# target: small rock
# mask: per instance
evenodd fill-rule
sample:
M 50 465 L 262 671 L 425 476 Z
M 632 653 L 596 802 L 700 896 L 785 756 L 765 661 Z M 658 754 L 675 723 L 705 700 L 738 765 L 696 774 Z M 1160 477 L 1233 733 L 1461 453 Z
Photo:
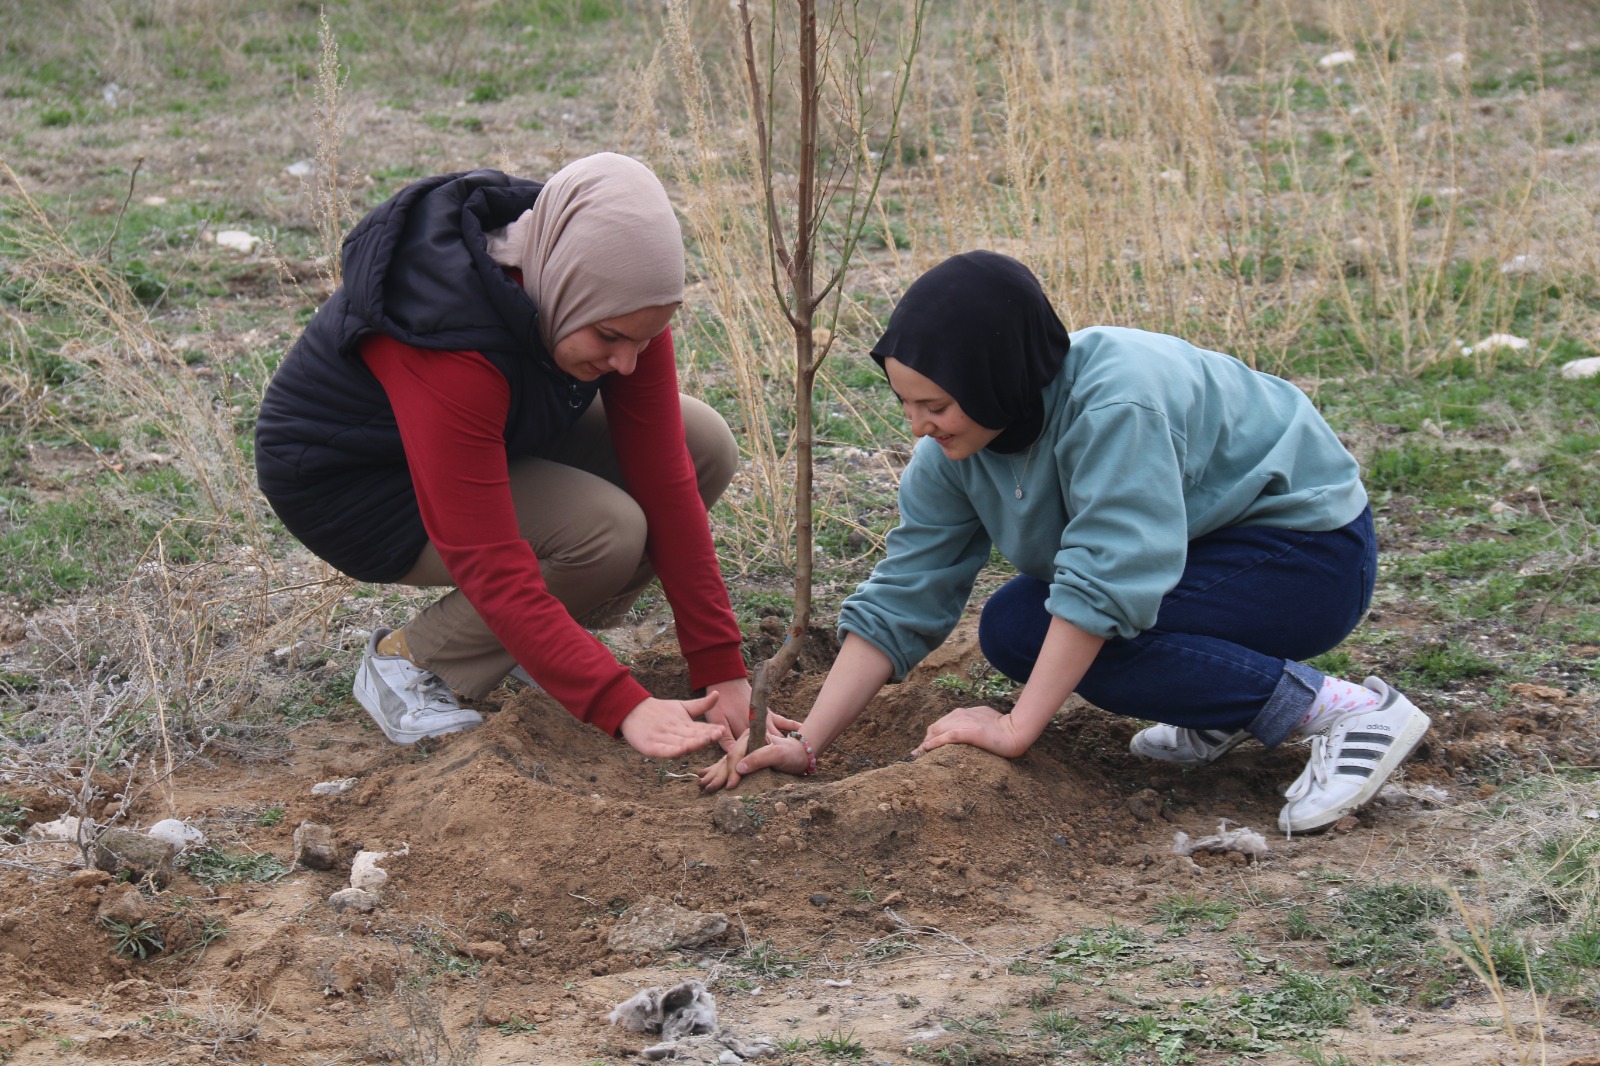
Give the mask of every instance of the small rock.
M 1152 822 L 1159 816 L 1163 805 L 1160 795 L 1153 789 L 1147 788 L 1131 796 L 1125 801 L 1125 805 L 1129 812 L 1140 822 Z
M 1349 51 L 1341 50 L 1326 54 L 1318 60 L 1317 65 L 1319 69 L 1326 70 L 1356 62 L 1357 58 L 1355 54 Z
M 505 944 L 497 941 L 482 941 L 468 944 L 465 949 L 466 954 L 473 959 L 480 961 L 493 961 L 502 958 L 508 950 Z
M 99 887 L 112 883 L 111 875 L 103 871 L 92 869 L 80 869 L 71 874 L 68 878 L 68 882 L 74 889 Z
M 755 817 L 755 811 L 739 797 L 724 792 L 719 795 L 714 804 L 712 812 L 712 823 L 714 828 L 721 832 L 736 835 L 754 835 L 759 826 Z
M 331 894 L 328 901 L 338 912 L 354 911 L 368 913 L 376 909 L 380 897 L 375 893 L 364 889 L 352 887 L 339 890 Z
M 261 243 L 261 238 L 243 230 L 222 230 L 215 235 L 215 241 L 217 245 L 247 255 L 253 253 Z
M 178 850 L 170 843 L 134 831 L 114 828 L 103 830 L 96 839 L 93 849 L 93 861 L 96 868 L 116 876 L 126 875 L 127 879 L 137 882 L 148 879 L 158 888 L 165 888 L 171 878 L 173 858 Z
M 719 912 L 702 912 L 690 910 L 663 899 L 651 895 L 624 910 L 608 937 L 607 943 L 612 951 L 622 954 L 662 951 L 680 947 L 698 947 L 720 936 L 729 927 L 726 915 Z
M 1331 828 L 1334 833 L 1348 833 L 1359 827 L 1360 823 L 1359 818 L 1354 815 L 1346 815 L 1338 820 Z
M 389 879 L 388 873 L 376 864 L 392 857 L 402 857 L 409 854 L 409 846 L 393 851 L 359 851 L 353 861 L 350 878 L 350 883 L 353 888 L 377 892 Z
M 330 827 L 305 820 L 293 833 L 293 864 L 316 870 L 329 870 L 338 865 L 338 846 Z
M 832 897 L 826 893 L 819 892 L 811 894 L 808 901 L 814 906 L 819 907 L 825 907 L 832 902 Z
M 1484 338 L 1471 347 L 1476 351 L 1490 351 L 1502 349 L 1506 349 L 1515 351 L 1527 349 L 1530 344 L 1529 340 L 1514 335 L 1502 333 L 1495 333 Z
M 318 783 L 312 786 L 311 793 L 315 795 L 327 796 L 344 794 L 352 789 L 358 783 L 358 779 L 353 777 L 345 778 Z
M 1562 378 L 1574 380 L 1600 376 L 1600 357 L 1589 357 L 1568 362 L 1561 367 L 1560 374 Z
M 659 1061 L 676 1056 L 676 1042 L 668 1041 L 645 1048 L 639 1052 L 639 1056 L 649 1061 Z
M 135 884 L 123 883 L 109 885 L 97 911 L 97 915 L 101 921 L 117 921 L 133 927 L 150 916 L 150 907 Z
M 28 828 L 26 835 L 28 839 L 43 842 L 55 841 L 77 843 L 82 822 L 76 816 L 64 815 L 54 821 L 37 823 Z

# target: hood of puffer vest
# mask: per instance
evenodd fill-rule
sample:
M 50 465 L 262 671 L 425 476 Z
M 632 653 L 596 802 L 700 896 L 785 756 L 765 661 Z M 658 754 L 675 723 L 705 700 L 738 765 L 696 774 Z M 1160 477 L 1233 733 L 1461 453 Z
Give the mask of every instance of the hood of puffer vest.
M 528 350 L 549 361 L 538 336 L 537 310 L 521 286 L 488 256 L 485 233 L 505 227 L 531 207 L 543 184 L 490 169 L 436 176 L 411 184 L 365 216 L 347 235 L 342 250 L 344 293 L 350 313 L 364 325 L 417 348 L 457 350 Z

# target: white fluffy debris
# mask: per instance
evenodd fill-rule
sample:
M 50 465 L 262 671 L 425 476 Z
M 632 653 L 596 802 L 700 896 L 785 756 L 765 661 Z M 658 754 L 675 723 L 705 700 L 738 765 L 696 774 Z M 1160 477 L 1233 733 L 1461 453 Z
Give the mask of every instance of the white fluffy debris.
M 1191 856 L 1197 851 L 1226 852 L 1238 852 L 1254 860 L 1264 857 L 1270 850 L 1267 840 L 1259 833 L 1247 827 L 1229 829 L 1229 819 L 1220 819 L 1217 834 L 1193 840 L 1180 830 L 1176 833 L 1172 850 L 1176 855 Z
M 205 836 L 201 830 L 179 819 L 168 818 L 157 822 L 146 830 L 147 835 L 171 844 L 180 852 L 188 848 L 204 844 Z
M 670 1042 L 692 1035 L 714 1033 L 717 1027 L 716 1002 L 700 980 L 690 980 L 667 989 L 653 987 L 642 990 L 620 1004 L 608 1015 L 608 1022 L 634 1032 L 660 1032 L 666 1042 Z
M 1353 52 L 1342 50 L 1326 54 L 1318 60 L 1317 65 L 1319 69 L 1328 70 L 1356 62 L 1357 58 Z

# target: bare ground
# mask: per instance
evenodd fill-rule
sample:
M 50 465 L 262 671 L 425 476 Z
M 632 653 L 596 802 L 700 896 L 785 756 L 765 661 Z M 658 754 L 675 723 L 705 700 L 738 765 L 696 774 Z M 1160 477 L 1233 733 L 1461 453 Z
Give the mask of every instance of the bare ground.
M 701 978 L 718 998 L 721 1025 L 743 1037 L 790 1041 L 790 1061 L 833 1061 L 794 1041 L 855 1040 L 869 1061 L 1045 1062 L 1033 1021 L 1045 1010 L 1079 1018 L 1239 993 L 1289 950 L 1282 924 L 1287 908 L 1326 896 L 1339 878 L 1471 881 L 1481 864 L 1479 799 L 1495 790 L 1477 768 L 1549 758 L 1591 763 L 1596 706 L 1557 687 L 1521 686 L 1519 705 L 1495 715 L 1451 712 L 1419 750 L 1390 799 L 1326 835 L 1286 840 L 1272 832 L 1281 788 L 1300 769 L 1300 750 L 1240 749 L 1225 764 L 1190 773 L 1133 760 L 1125 746 L 1134 726 L 1084 705 L 1069 705 L 1030 753 L 1012 762 L 964 747 L 908 758 L 926 723 L 965 700 L 931 681 L 978 661 L 969 626 L 905 683 L 888 688 L 809 779 L 752 780 L 736 795 L 702 797 L 691 773 L 712 756 L 656 763 L 570 718 L 539 691 L 499 692 L 483 728 L 408 749 L 392 746 L 350 706 L 294 731 L 282 759 L 193 765 L 128 812 L 132 826 L 183 817 L 225 850 L 292 857 L 294 828 L 307 821 L 331 828 L 340 861 L 327 872 L 298 868 L 272 882 L 199 885 L 183 872 L 143 902 L 166 947 L 143 960 L 116 953 L 102 910 L 127 890 L 99 870 L 76 868 L 76 849 L 33 847 L 23 868 L 0 869 L 0 1047 L 15 1063 L 456 1061 L 566 1063 L 626 1060 L 659 1038 L 608 1026 L 606 1013 L 640 989 Z M 1330 1057 L 1443 1064 L 1517 1061 L 1491 993 L 1461 970 L 1457 989 L 1437 1008 L 1357 1011 L 1357 1022 L 1319 1037 Z M 615 950 L 609 939 L 626 908 L 652 897 L 728 918 L 727 931 L 696 950 Z M 1526 994 L 1511 999 L 1512 1016 L 1552 1063 L 1600 1054 L 1593 1004 L 1571 996 L 1547 1002 L 1542 1032 Z M 1144 941 L 1125 966 L 1062 982 L 1044 977 L 1052 941 L 1116 923 Z M 1166 936 L 1154 908 L 1174 894 L 1243 908 L 1227 936 Z M 394 851 L 376 911 L 340 913 L 329 904 L 358 849 Z M 1174 855 L 1174 834 L 1211 835 L 1222 818 L 1263 832 L 1271 849 L 1255 862 L 1239 853 Z M 779 697 L 791 712 L 804 713 L 828 651 L 825 637 Z M 670 646 L 637 651 L 636 669 L 659 692 L 683 686 Z M 313 784 L 354 777 L 344 795 L 313 796 Z M 30 821 L 61 814 L 41 793 Z M 1261 1061 L 1304 1061 L 1287 1047 Z

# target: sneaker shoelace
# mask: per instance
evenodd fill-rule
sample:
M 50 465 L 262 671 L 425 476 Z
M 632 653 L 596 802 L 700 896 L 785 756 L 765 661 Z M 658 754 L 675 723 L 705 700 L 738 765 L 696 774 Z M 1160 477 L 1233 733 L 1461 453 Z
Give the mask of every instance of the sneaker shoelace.
M 1328 740 L 1326 735 L 1319 733 L 1311 738 L 1311 754 L 1304 772 L 1290 787 L 1285 794 L 1287 800 L 1292 801 L 1299 799 L 1311 791 L 1314 782 L 1316 787 L 1321 788 L 1327 785 L 1331 776 L 1328 753 Z
M 408 690 L 417 692 L 422 697 L 423 705 L 417 714 L 444 714 L 457 712 L 460 708 L 456 703 L 447 685 L 434 673 L 420 670 L 403 686 Z

